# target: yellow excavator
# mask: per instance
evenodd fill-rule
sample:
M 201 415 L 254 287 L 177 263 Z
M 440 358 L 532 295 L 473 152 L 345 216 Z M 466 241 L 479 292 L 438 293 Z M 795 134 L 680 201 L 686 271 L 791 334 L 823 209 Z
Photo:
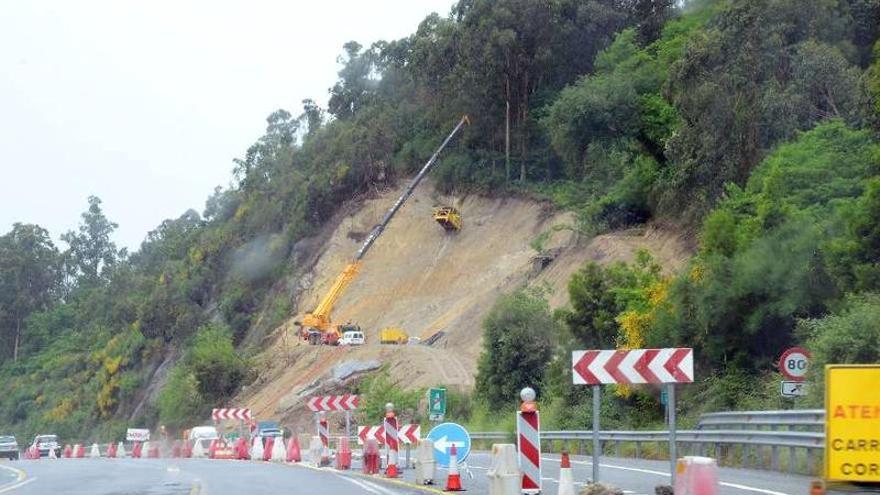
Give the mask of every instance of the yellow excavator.
M 361 267 L 363 258 L 397 212 L 411 195 L 416 187 L 434 166 L 441 152 L 465 124 L 470 124 L 468 116 L 464 115 L 458 123 L 410 183 L 403 193 L 386 213 L 379 224 L 374 227 L 352 259 L 336 279 L 328 292 L 313 311 L 305 314 L 300 320 L 294 322 L 300 329 L 299 336 L 313 345 L 325 344 L 330 345 L 337 345 L 344 332 L 349 331 L 360 331 L 360 327 L 354 324 L 334 325 L 331 320 L 331 314 L 334 306 L 345 290 L 357 275 Z

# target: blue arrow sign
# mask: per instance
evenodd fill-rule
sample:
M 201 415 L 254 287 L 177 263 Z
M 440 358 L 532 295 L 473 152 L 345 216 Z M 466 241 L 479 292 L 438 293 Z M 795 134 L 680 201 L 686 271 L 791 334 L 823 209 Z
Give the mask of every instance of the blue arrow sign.
M 471 447 L 471 439 L 469 433 L 461 426 L 455 423 L 443 423 L 434 427 L 428 434 L 426 438 L 433 441 L 434 449 L 434 456 L 435 460 L 440 467 L 449 467 L 450 459 L 449 451 L 454 444 L 457 451 L 457 459 L 458 463 L 464 462 L 470 453 Z

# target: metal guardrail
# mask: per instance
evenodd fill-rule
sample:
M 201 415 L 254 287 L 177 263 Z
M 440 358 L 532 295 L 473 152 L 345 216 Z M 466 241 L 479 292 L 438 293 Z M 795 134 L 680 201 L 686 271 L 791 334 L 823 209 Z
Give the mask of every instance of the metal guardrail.
M 824 410 L 786 410 L 782 411 L 749 411 L 713 413 L 702 415 L 695 430 L 677 430 L 676 436 L 681 455 L 711 455 L 723 465 L 780 470 L 796 473 L 815 474 L 818 467 L 816 463 L 817 453 L 824 452 Z M 636 431 L 600 431 L 599 436 L 603 454 L 623 455 L 623 446 L 632 447 L 627 453 L 641 458 L 643 454 L 655 458 L 669 457 L 665 447 L 669 438 L 668 430 Z M 546 452 L 564 449 L 581 454 L 589 453 L 592 430 L 560 431 L 545 430 L 541 432 L 542 450 Z M 475 440 L 509 440 L 514 435 L 503 432 L 471 432 L 471 438 Z

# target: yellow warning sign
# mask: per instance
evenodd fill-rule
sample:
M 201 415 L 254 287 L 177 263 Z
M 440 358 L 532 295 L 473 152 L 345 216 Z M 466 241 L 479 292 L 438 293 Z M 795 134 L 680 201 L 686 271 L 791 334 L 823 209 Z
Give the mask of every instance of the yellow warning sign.
M 880 365 L 828 365 L 825 370 L 826 380 L 825 403 L 826 407 L 826 446 L 825 451 L 826 479 L 833 481 L 880 482 L 880 385 Z

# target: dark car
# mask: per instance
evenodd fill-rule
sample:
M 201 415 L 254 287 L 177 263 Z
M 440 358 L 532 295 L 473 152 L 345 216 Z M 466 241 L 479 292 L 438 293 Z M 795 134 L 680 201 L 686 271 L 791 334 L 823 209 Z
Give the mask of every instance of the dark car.
M 0 436 L 0 458 L 7 458 L 11 460 L 15 460 L 19 459 L 19 447 L 14 436 Z

